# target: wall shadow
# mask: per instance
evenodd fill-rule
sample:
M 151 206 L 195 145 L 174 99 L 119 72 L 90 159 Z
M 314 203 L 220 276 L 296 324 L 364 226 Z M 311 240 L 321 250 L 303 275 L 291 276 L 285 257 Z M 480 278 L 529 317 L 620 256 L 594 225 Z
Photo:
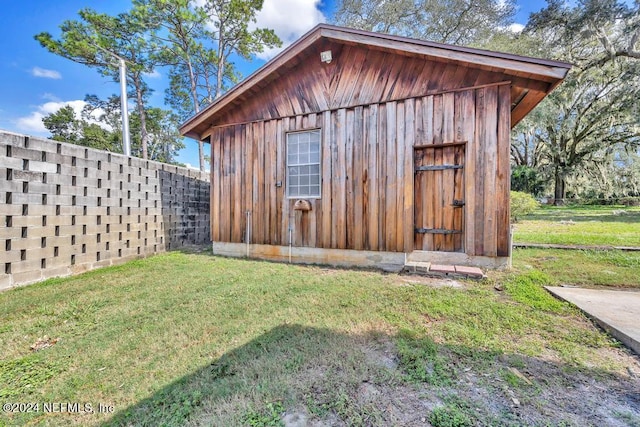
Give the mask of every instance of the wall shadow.
M 210 207 L 209 203 L 210 193 L 210 183 L 194 177 L 163 170 L 159 171 L 163 231 L 164 241 L 166 250 L 171 250 L 190 245 L 210 245 Z
M 228 425 L 280 425 L 266 423 L 266 419 L 297 416 L 302 423 L 291 425 L 307 425 L 311 421 L 325 423 L 317 425 L 424 425 L 434 408 L 443 406 L 460 408 L 478 421 L 492 419 L 503 425 L 554 425 L 566 421 L 571 425 L 611 425 L 613 414 L 619 413 L 632 420 L 640 420 L 640 378 L 629 379 L 598 369 L 575 367 L 517 354 L 504 354 L 461 346 L 439 345 L 428 338 L 416 339 L 382 333 L 345 334 L 327 329 L 285 324 L 272 329 L 173 382 L 149 397 L 115 414 L 103 426 L 156 425 L 215 425 L 216 416 L 223 414 Z M 507 370 L 513 365 L 534 381 L 530 384 L 510 385 Z M 410 379 L 413 367 L 424 365 L 427 380 L 417 381 Z M 517 391 L 523 406 L 514 405 L 509 389 Z M 497 378 L 489 377 L 484 372 L 492 372 Z

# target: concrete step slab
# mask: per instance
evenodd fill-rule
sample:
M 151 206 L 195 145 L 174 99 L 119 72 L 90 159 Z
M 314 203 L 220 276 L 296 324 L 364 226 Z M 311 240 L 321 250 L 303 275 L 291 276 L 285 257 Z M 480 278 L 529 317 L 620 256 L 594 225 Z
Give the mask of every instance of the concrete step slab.
M 628 291 L 593 289 L 569 287 L 555 287 L 547 286 L 546 289 L 555 296 L 576 306 L 597 323 L 601 327 L 637 354 L 640 355 L 640 291 Z

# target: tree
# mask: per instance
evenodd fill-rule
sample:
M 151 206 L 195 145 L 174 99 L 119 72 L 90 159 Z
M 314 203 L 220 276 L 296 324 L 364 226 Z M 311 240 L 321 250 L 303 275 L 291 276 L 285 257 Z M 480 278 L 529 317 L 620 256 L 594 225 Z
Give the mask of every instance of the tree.
M 258 28 L 250 30 L 250 25 L 256 22 L 256 13 L 263 7 L 263 0 L 206 0 L 204 6 L 208 15 L 213 22 L 213 29 L 209 33 L 216 42 L 217 62 L 217 74 L 215 92 L 216 99 L 221 96 L 223 89 L 223 80 L 231 54 L 236 54 L 249 60 L 253 54 L 263 52 L 265 48 L 279 47 L 282 43 L 272 29 Z
M 541 147 L 539 151 L 541 166 L 554 181 L 554 198 L 559 205 L 567 194 L 567 182 L 578 175 L 583 174 L 586 168 L 598 168 L 607 163 L 609 158 L 624 148 L 640 146 L 640 120 L 637 109 L 637 100 L 640 96 L 640 64 L 632 55 L 607 53 L 606 44 L 619 45 L 627 35 L 622 28 L 638 28 L 638 12 L 615 0 L 585 0 L 572 8 L 557 0 L 551 0 L 547 8 L 532 16 L 525 32 L 538 40 L 557 58 L 577 64 L 563 84 L 544 101 L 533 135 Z M 635 40 L 630 48 L 633 53 Z
M 118 71 L 117 56 L 127 61 L 127 74 L 128 82 L 134 90 L 134 97 L 140 122 L 140 137 L 142 148 L 142 157 L 147 158 L 148 135 L 145 112 L 145 97 L 150 91 L 143 78 L 143 73 L 153 71 L 155 65 L 152 53 L 156 48 L 146 35 L 153 25 L 142 13 L 121 13 L 114 17 L 96 12 L 88 8 L 79 11 L 80 21 L 65 21 L 61 26 L 61 37 L 57 40 L 49 33 L 41 33 L 35 36 L 42 46 L 54 53 L 74 61 L 97 69 L 101 74 L 115 78 Z
M 104 101 L 94 95 L 86 95 L 85 100 L 86 104 L 79 119 L 71 107 L 67 106 L 43 118 L 43 122 L 52 135 L 52 139 L 119 153 L 123 152 L 122 136 L 120 127 L 121 119 L 119 96 L 113 95 Z M 179 150 L 185 147 L 178 132 L 178 121 L 176 116 L 169 111 L 156 108 L 147 108 L 145 114 L 148 131 L 148 159 L 169 163 L 175 163 L 175 156 Z M 137 110 L 130 116 L 132 136 L 131 145 L 133 155 L 138 155 L 142 152 L 141 134 L 140 129 L 141 123 Z
M 74 109 L 70 106 L 64 106 L 57 111 L 48 115 L 43 118 L 43 123 L 45 126 L 51 133 L 53 140 L 73 143 L 77 143 L 81 134 L 81 130 L 80 121 L 76 119 Z
M 511 25 L 515 10 L 515 0 L 405 0 L 380 2 L 372 0 L 343 0 L 338 2 L 334 21 L 341 25 L 371 31 L 375 31 L 441 42 L 466 45 L 488 40 L 492 34 Z

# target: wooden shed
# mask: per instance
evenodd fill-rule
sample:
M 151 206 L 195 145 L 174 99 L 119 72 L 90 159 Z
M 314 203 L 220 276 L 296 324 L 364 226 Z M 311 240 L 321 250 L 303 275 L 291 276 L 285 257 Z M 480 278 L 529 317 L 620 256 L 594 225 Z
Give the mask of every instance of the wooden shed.
M 182 135 L 211 142 L 211 228 L 214 253 L 315 263 L 376 266 L 388 269 L 400 269 L 407 259 L 495 267 L 506 264 L 510 251 L 509 199 L 510 177 L 510 130 L 564 79 L 571 66 L 566 63 L 436 43 L 320 24 L 238 85 L 181 126 Z

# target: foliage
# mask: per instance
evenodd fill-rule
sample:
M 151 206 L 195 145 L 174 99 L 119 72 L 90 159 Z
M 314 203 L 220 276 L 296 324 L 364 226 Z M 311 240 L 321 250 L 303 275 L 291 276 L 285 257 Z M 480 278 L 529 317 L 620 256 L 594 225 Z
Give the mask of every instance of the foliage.
M 256 13 L 263 7 L 263 0 L 205 0 L 204 9 L 214 24 L 214 29 L 208 33 L 216 42 L 216 50 L 218 55 L 216 89 L 215 98 L 221 96 L 223 87 L 223 78 L 225 74 L 225 69 L 231 55 L 236 54 L 249 60 L 253 54 L 263 52 L 265 48 L 279 47 L 282 43 L 273 30 L 265 28 L 250 29 L 251 25 L 256 23 Z
M 57 39 L 46 31 L 35 36 L 42 46 L 56 54 L 96 69 L 103 75 L 116 79 L 118 75 L 119 58 L 127 62 L 127 81 L 136 105 L 137 117 L 132 116 L 132 134 L 135 126 L 142 158 L 167 158 L 166 154 L 158 154 L 157 134 L 169 134 L 169 128 L 157 124 L 185 119 L 200 110 L 239 78 L 231 59 L 234 54 L 248 59 L 267 48 L 280 46 L 281 42 L 272 30 L 264 28 L 251 28 L 256 21 L 256 13 L 262 8 L 263 0 L 210 0 L 199 2 L 184 0 L 134 0 L 131 11 L 113 16 L 99 13 L 87 8 L 80 11 L 78 20 L 67 20 L 60 26 L 61 34 Z M 175 110 L 170 114 L 149 106 L 150 89 L 145 81 L 147 75 L 154 72 L 157 67 L 168 67 L 169 82 L 165 102 Z M 74 124 L 68 119 L 67 129 L 56 129 L 53 134 L 61 138 L 64 132 L 88 145 L 87 139 L 96 140 L 89 144 L 100 145 L 100 129 L 93 125 Z M 203 143 L 199 140 L 200 168 L 204 170 L 205 160 Z M 60 116 L 50 119 L 50 126 L 53 130 Z M 85 133 L 91 137 L 78 136 Z
M 519 165 L 513 168 L 512 167 L 511 180 L 511 188 L 515 191 L 528 193 L 535 196 L 540 195 L 543 191 L 545 186 L 545 182 L 539 175 L 538 171 L 532 167 L 524 165 Z
M 452 404 L 435 408 L 431 413 L 429 417 L 429 423 L 434 427 L 470 427 L 475 425 L 474 420 L 469 416 L 465 410 L 458 405 Z
M 477 1 L 459 0 L 407 0 L 384 2 L 365 0 L 343 0 L 337 3 L 337 10 L 334 19 L 338 24 L 370 31 L 377 31 L 440 42 L 466 45 L 485 40 L 512 22 L 515 11 L 515 1 L 481 0 Z
M 86 95 L 81 118 L 77 118 L 75 112 L 70 106 L 66 106 L 55 112 L 50 114 L 43 118 L 44 124 L 51 133 L 54 140 L 63 141 L 98 149 L 119 153 L 123 152 L 121 129 L 120 100 L 118 96 L 112 95 L 108 100 L 102 100 L 94 95 Z M 184 145 L 178 131 L 177 118 L 168 111 L 157 108 L 147 108 L 145 112 L 148 135 L 148 159 L 169 163 L 175 163 L 175 155 Z M 132 155 L 137 156 L 141 155 L 141 123 L 138 113 L 134 112 L 130 118 L 131 145 Z
M 119 59 L 124 60 L 127 66 L 127 85 L 133 88 L 136 107 L 140 122 L 139 128 L 142 158 L 147 158 L 148 135 L 145 107 L 150 90 L 143 78 L 144 74 L 152 72 L 157 64 L 152 53 L 157 48 L 146 35 L 152 24 L 143 13 L 121 13 L 115 16 L 99 13 L 88 8 L 79 11 L 80 21 L 67 20 L 60 26 L 61 34 L 59 39 L 55 39 L 51 34 L 44 32 L 35 36 L 42 46 L 51 52 L 84 65 L 97 69 L 101 74 L 115 78 L 119 70 Z
M 637 153 L 640 142 L 640 116 L 637 110 L 637 100 L 640 94 L 640 55 L 635 51 L 640 31 L 639 5 L 629 6 L 621 1 L 585 0 L 572 7 L 563 2 L 553 0 L 543 10 L 532 15 L 523 36 L 535 38 L 553 57 L 574 63 L 574 67 L 562 85 L 544 100 L 535 119 L 519 128 L 524 137 L 515 140 L 520 147 L 533 146 L 529 151 L 536 153 L 532 163 L 525 163 L 537 168 L 554 182 L 554 197 L 560 204 L 567 195 L 590 192 L 609 196 L 617 192 L 611 180 L 620 169 L 615 166 L 623 152 Z M 638 181 L 630 176 L 629 182 Z
M 532 195 L 525 193 L 517 191 L 510 191 L 510 213 L 512 222 L 517 222 L 522 217 L 531 213 L 535 211 L 538 206 L 538 202 L 534 199 Z
M 284 408 L 280 402 L 274 402 L 276 403 L 268 402 L 265 411 L 261 413 L 255 412 L 251 412 L 244 416 L 244 421 L 245 425 L 253 427 L 274 427 L 285 426 L 281 419 L 281 415 L 284 413 Z

